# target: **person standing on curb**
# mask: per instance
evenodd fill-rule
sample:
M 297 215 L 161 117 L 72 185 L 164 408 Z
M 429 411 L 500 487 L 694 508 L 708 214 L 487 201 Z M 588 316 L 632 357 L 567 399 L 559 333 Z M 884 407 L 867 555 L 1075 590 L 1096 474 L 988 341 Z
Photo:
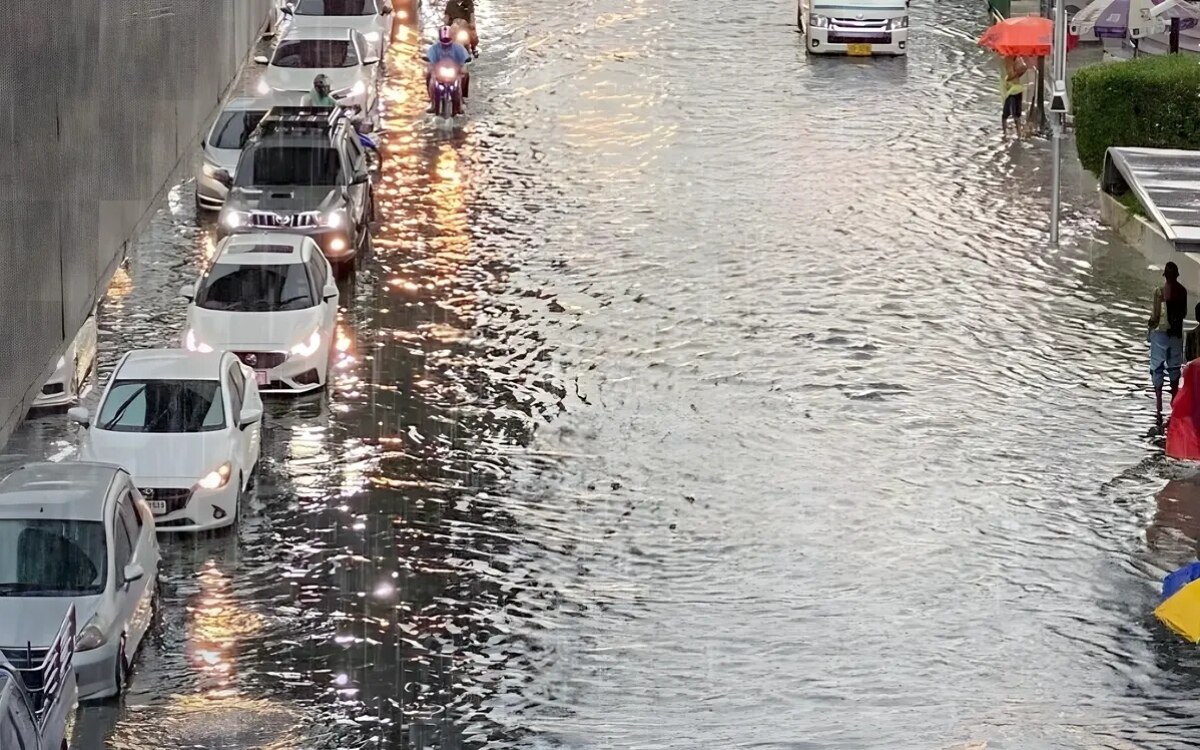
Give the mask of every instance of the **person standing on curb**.
M 1002 61 L 1001 86 L 1001 96 L 1003 101 L 1002 120 L 1002 128 L 1004 135 L 1008 135 L 1008 121 L 1012 117 L 1018 138 L 1021 133 L 1024 85 L 1021 79 L 1029 68 L 1021 57 L 1011 56 L 1003 56 Z
M 1150 343 L 1150 370 L 1156 398 L 1156 413 L 1161 418 L 1163 410 L 1163 393 L 1164 379 L 1169 379 L 1172 401 L 1177 393 L 1183 357 L 1183 327 L 1187 305 L 1187 289 L 1178 282 L 1179 270 L 1175 262 L 1167 262 L 1163 274 L 1165 281 L 1161 287 L 1155 290 L 1151 317 L 1148 323 L 1148 339 Z

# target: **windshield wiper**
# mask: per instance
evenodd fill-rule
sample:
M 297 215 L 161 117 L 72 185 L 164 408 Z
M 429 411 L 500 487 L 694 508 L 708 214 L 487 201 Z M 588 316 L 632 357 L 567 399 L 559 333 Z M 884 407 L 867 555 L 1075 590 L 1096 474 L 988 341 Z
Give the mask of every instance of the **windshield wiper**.
M 146 385 L 141 385 L 129 398 L 124 401 L 118 409 L 113 418 L 104 423 L 101 427 L 102 430 L 111 430 L 120 420 L 124 415 L 125 412 L 135 399 L 141 395 L 146 389 Z

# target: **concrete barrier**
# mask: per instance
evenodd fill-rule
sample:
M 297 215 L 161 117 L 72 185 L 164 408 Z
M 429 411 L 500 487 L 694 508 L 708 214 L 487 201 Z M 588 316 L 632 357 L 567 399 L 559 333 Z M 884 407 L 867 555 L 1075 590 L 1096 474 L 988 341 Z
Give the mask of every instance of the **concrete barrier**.
M 147 219 L 183 160 L 190 158 L 205 126 L 237 74 L 266 22 L 269 0 L 5 0 L 8 33 L 0 51 L 0 83 L 7 99 L 0 129 L 6 152 L 0 163 L 0 312 L 0 440 L 5 439 L 27 408 L 49 370 L 106 287 L 127 245 Z

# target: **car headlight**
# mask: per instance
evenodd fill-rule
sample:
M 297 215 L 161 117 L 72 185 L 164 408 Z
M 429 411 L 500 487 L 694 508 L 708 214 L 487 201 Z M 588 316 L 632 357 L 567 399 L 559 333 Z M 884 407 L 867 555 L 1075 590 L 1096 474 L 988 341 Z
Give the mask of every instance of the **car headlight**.
M 373 44 L 379 42 L 381 38 L 381 34 L 378 32 L 369 32 L 364 34 L 364 38 L 369 42 Z
M 223 488 L 228 482 L 232 473 L 232 467 L 229 462 L 225 462 L 215 469 L 207 474 L 197 482 L 198 486 L 203 489 L 210 490 L 217 490 Z
M 897 18 L 889 19 L 888 26 L 889 30 L 894 30 L 907 28 L 909 24 L 908 17 Z
M 443 66 L 438 69 L 438 77 L 443 81 L 449 82 L 454 80 L 457 76 L 457 69 L 450 66 Z
M 189 329 L 186 334 L 185 339 L 185 345 L 188 351 L 203 353 L 210 353 L 214 350 L 210 345 L 198 340 L 193 329 Z
M 81 629 L 76 638 L 75 648 L 77 652 L 89 651 L 103 646 L 108 640 L 104 625 L 97 616 L 93 616 L 85 626 Z
M 349 91 L 348 95 L 352 97 L 358 97 L 364 95 L 367 90 L 366 84 L 361 80 L 357 80 Z
M 265 96 L 271 93 L 271 87 L 265 79 L 260 79 L 257 85 L 257 91 L 260 95 Z
M 247 217 L 244 213 L 236 210 L 225 210 L 220 218 L 223 225 L 230 229 L 235 229 L 239 228 L 245 224 Z
M 321 226 L 333 229 L 339 229 L 346 225 L 346 216 L 344 211 L 340 209 L 336 209 L 332 211 L 318 215 L 318 222 Z
M 302 357 L 312 356 L 319 348 L 321 340 L 319 331 L 314 331 L 310 337 L 305 341 L 295 345 L 290 349 L 291 353 Z
M 824 28 L 830 26 L 830 18 L 828 17 L 816 14 L 812 14 L 810 17 L 810 25 L 816 28 Z
M 62 368 L 65 364 L 66 363 L 65 356 L 61 357 L 60 357 L 56 365 L 56 369 L 58 369 Z
M 209 177 L 215 177 L 218 170 L 218 167 L 210 163 L 205 162 L 202 167 L 203 174 Z

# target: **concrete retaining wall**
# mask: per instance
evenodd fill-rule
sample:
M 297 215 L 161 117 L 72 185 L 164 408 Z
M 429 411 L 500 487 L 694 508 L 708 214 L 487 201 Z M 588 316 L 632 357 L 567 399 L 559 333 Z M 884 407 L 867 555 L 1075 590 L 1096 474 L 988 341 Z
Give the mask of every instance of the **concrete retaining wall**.
M 0 378 L 0 440 L 5 439 L 101 293 L 127 246 L 182 160 L 192 157 L 204 127 L 257 39 L 267 17 L 270 0 L 4 0 L 7 36 L 0 48 L 0 84 L 7 97 L 0 123 L 5 158 L 0 159 Z

